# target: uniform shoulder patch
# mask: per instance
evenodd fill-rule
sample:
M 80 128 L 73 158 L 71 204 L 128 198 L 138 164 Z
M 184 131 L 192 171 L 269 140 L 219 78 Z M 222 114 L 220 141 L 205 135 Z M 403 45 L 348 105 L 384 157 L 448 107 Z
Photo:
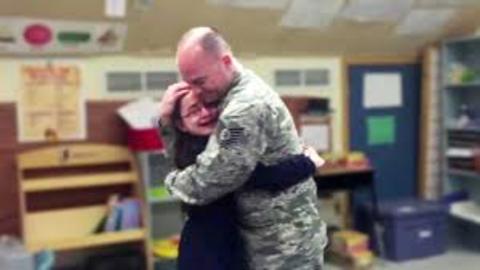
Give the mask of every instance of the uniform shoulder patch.
M 239 124 L 235 123 L 225 123 L 221 121 L 219 123 L 217 136 L 220 146 L 224 148 L 228 148 L 238 146 L 244 146 L 247 142 L 247 136 L 245 128 Z

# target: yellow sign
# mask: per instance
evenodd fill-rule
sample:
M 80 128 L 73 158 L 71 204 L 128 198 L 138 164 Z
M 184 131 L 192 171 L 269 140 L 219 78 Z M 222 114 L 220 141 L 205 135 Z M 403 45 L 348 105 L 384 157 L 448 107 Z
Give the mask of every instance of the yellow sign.
M 20 141 L 24 142 L 31 141 L 52 141 L 76 139 L 81 139 L 85 138 L 85 113 L 84 104 L 81 93 L 81 85 L 80 70 L 77 66 L 71 65 L 26 65 L 21 68 L 21 74 L 22 84 L 20 90 L 18 104 Z

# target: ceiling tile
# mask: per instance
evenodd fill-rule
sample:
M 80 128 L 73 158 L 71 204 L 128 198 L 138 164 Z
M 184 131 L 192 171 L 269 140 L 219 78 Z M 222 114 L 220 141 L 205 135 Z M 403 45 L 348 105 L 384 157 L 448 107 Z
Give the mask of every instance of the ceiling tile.
M 353 20 L 361 22 L 382 21 L 396 21 L 402 18 L 409 10 L 414 0 L 350 0 L 345 6 L 341 13 L 341 17 L 346 19 Z
M 343 5 L 344 1 L 342 0 L 324 0 L 320 1 L 316 0 L 293 0 L 281 20 L 280 25 L 289 28 L 312 28 L 319 29 L 328 27 Z
M 396 28 L 395 33 L 402 35 L 422 35 L 430 33 L 437 33 L 442 30 L 448 21 L 454 17 L 455 13 L 455 9 L 415 9 L 410 12 L 404 19 Z

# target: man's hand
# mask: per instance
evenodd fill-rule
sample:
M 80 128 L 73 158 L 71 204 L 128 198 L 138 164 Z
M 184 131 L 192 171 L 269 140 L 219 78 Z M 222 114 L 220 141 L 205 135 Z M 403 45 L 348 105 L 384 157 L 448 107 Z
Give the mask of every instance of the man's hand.
M 325 164 L 325 160 L 319 156 L 317 152 L 313 147 L 309 146 L 308 147 L 304 147 L 304 155 L 311 159 L 312 161 L 315 165 L 317 169 L 321 167 Z
M 171 122 L 171 117 L 177 100 L 189 92 L 191 88 L 191 86 L 185 82 L 179 82 L 169 86 L 165 92 L 159 105 L 159 116 L 160 120 L 163 125 L 169 125 Z

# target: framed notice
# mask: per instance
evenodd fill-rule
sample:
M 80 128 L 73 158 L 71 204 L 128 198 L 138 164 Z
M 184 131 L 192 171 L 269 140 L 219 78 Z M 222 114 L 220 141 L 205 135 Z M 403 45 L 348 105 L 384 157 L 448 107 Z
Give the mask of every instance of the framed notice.
M 300 118 L 301 124 L 301 138 L 304 144 L 311 146 L 316 150 L 320 152 L 330 152 L 332 149 L 331 144 L 332 146 L 331 134 L 330 117 L 326 116 L 310 116 L 304 115 Z
M 86 139 L 85 120 L 85 104 L 82 94 L 81 70 L 79 66 L 74 64 L 27 64 L 20 66 L 20 82 L 17 100 L 18 134 L 20 142 L 33 142 L 52 141 Z

